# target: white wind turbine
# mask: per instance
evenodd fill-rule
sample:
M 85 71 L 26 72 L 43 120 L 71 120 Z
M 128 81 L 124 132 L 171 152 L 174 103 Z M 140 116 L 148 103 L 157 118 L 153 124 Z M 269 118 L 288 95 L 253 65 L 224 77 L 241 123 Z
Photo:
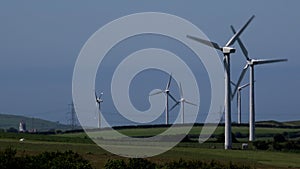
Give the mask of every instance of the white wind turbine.
M 283 62 L 288 60 L 286 59 L 253 59 L 249 58 L 247 49 L 239 38 L 237 38 L 237 40 L 242 51 L 247 61 L 246 65 L 243 69 L 239 78 L 238 83 L 237 81 L 237 86 L 240 84 L 249 66 L 250 68 L 250 74 L 249 78 L 250 83 L 249 98 L 250 99 L 249 104 L 249 112 L 249 141 L 254 141 L 255 139 L 255 103 L 254 98 L 255 100 L 254 91 L 254 69 L 255 65 L 260 65 L 265 64 L 279 62 Z M 233 26 L 230 27 L 235 35 L 235 31 L 236 32 Z M 236 86 L 234 93 L 233 91 L 233 97 L 236 92 L 237 88 Z
M 230 46 L 234 44 L 234 43 L 242 33 L 252 20 L 254 18 L 254 14 L 239 31 L 233 35 L 229 41 L 228 41 L 224 47 L 220 47 L 217 43 L 209 41 L 199 38 L 188 35 L 186 36 L 191 39 L 199 42 L 203 44 L 214 48 L 219 50 L 223 52 L 224 57 L 223 59 L 225 71 L 225 149 L 230 149 L 232 148 L 231 127 L 231 97 L 232 99 L 231 89 L 230 82 L 231 84 L 230 71 L 230 55 L 231 53 L 235 53 L 235 49 L 231 47 Z
M 170 90 L 169 90 L 172 78 L 172 74 L 171 73 L 165 89 L 163 90 L 161 90 L 152 94 L 149 95 L 151 96 L 159 94 L 164 93 L 166 97 L 166 101 L 165 116 L 166 116 L 165 123 L 167 126 L 169 123 L 169 98 L 170 96 L 172 100 L 176 102 L 178 101 L 170 94 Z
M 98 110 L 97 112 L 98 114 L 98 128 L 101 128 L 101 104 L 103 101 L 104 100 L 100 98 L 103 96 L 103 92 L 101 92 L 99 96 L 98 96 L 96 92 L 95 93 L 95 97 Z
M 185 107 L 184 109 L 185 103 L 195 106 L 197 106 L 197 105 L 191 102 L 184 98 L 183 90 L 180 82 L 180 97 L 179 101 L 176 101 L 176 103 L 170 110 L 170 111 L 174 109 L 177 105 L 179 105 L 180 102 L 181 104 L 182 113 L 181 116 L 181 123 L 184 124 L 184 113 Z

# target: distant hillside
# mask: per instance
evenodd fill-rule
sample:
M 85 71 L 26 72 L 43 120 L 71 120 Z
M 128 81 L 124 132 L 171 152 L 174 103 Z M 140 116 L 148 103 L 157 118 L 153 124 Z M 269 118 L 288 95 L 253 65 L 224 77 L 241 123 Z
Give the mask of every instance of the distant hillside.
M 37 129 L 37 131 L 47 131 L 51 129 L 54 129 L 67 130 L 71 129 L 71 126 L 69 125 L 62 124 L 55 122 L 45 120 L 36 118 L 31 118 L 23 116 L 16 115 L 0 114 L 0 129 L 7 129 L 11 127 L 16 128 L 14 129 L 19 129 L 19 123 L 22 121 L 26 123 L 26 126 L 27 130 L 33 129 Z
M 300 127 L 300 120 L 298 121 L 294 121 L 280 122 L 272 120 L 268 120 L 270 121 L 262 121 L 256 122 L 256 124 L 263 125 L 270 125 L 276 127 Z

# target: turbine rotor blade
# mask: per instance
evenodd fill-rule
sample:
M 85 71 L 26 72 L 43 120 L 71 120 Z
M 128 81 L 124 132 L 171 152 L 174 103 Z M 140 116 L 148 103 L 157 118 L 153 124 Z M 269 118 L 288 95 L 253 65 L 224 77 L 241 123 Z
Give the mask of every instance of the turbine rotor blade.
M 231 46 L 237 39 L 242 33 L 249 24 L 253 19 L 255 16 L 253 15 L 246 23 L 239 31 L 234 34 L 234 36 L 232 36 L 232 38 L 226 43 L 225 47 Z
M 100 100 L 102 98 L 103 94 L 103 92 L 101 92 L 99 98 Z
M 239 37 L 238 36 L 237 40 L 240 47 L 244 55 L 249 62 L 250 60 L 250 59 L 248 55 L 248 52 L 246 48 Z M 236 32 L 233 26 L 231 24 L 231 29 L 234 34 L 236 34 Z
M 225 57 L 223 57 L 223 62 L 225 71 L 228 72 L 228 65 L 226 61 Z
M 237 83 L 234 91 L 232 95 L 232 99 L 234 97 L 241 82 L 242 81 L 245 74 L 249 66 L 249 64 L 246 64 L 246 65 L 243 69 L 240 75 Z
M 169 111 L 170 112 L 181 102 L 177 101 L 175 105 L 173 105 Z
M 180 82 L 180 95 L 182 99 L 183 97 L 183 90 Z
M 168 96 L 170 96 L 173 101 L 176 102 L 178 101 L 169 93 L 168 92 Z
M 165 91 L 161 90 L 160 91 L 153 93 L 148 96 L 151 96 L 156 95 L 164 92 Z
M 232 81 L 230 83 L 234 86 L 238 86 Z
M 195 106 L 199 106 L 198 105 L 187 100 L 185 100 L 185 103 Z
M 206 45 L 222 51 L 222 49 L 217 43 L 209 41 L 196 37 L 188 35 L 187 34 L 187 38 L 191 39 Z
M 266 64 L 271 63 L 282 62 L 289 61 L 286 59 L 260 59 L 258 60 L 254 60 L 251 62 L 255 65 Z
M 171 73 L 167 84 L 166 89 L 167 91 L 169 89 L 172 78 L 172 74 Z
M 250 84 L 251 83 L 246 83 L 248 84 L 245 84 L 239 87 L 239 89 L 242 89 L 249 86 Z

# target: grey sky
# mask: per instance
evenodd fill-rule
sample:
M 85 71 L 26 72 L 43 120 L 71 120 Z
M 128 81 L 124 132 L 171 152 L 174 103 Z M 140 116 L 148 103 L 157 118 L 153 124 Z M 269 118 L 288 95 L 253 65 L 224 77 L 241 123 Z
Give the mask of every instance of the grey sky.
M 120 1 L 109 1 L 105 2 L 95 1 L 4 1 L 0 2 L 0 76 L 1 80 L 0 89 L 0 113 L 18 114 L 45 118 L 56 121 L 66 121 L 67 104 L 71 102 L 72 73 L 76 59 L 83 45 L 92 34 L 107 23 L 122 16 L 138 12 L 161 12 L 173 14 L 188 20 L 200 28 L 210 39 L 223 45 L 232 35 L 229 27 L 231 24 L 239 29 L 253 13 L 256 17 L 246 30 L 241 37 L 247 48 L 251 57 L 258 58 L 288 58 L 289 62 L 263 66 L 257 66 L 256 73 L 256 96 L 257 120 L 275 119 L 276 120 L 300 120 L 299 104 L 300 98 L 300 78 L 299 74 L 300 58 L 298 53 L 300 34 L 299 10 L 300 2 L 295 0 L 287 1 L 251 1 L 246 2 L 238 1 L 213 1 L 205 2 L 194 0 L 189 1 L 167 0 L 162 2 L 157 0 L 145 2 L 124 0 Z M 233 79 L 236 80 L 239 73 L 245 62 L 236 43 L 237 53 L 232 56 L 232 69 Z M 248 119 L 248 88 L 243 93 L 243 123 Z M 235 120 L 236 114 L 235 102 L 233 105 L 233 120 Z M 111 106 L 105 105 L 104 110 L 109 111 Z M 141 44 L 137 46 L 148 47 L 146 42 L 145 46 Z M 171 50 L 172 46 L 164 45 Z M 247 75 L 244 82 L 247 82 Z M 149 42 L 149 46 L 154 45 Z M 131 43 L 131 48 L 135 45 Z M 139 98 L 149 93 L 145 93 Z

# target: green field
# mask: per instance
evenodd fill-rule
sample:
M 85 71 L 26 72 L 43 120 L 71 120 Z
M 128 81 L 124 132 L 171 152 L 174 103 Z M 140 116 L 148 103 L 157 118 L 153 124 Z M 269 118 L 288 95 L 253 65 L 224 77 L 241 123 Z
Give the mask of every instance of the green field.
M 208 142 L 203 144 L 199 144 L 196 142 L 184 142 L 178 144 L 176 147 L 160 155 L 147 159 L 158 163 L 170 161 L 175 159 L 196 160 L 201 160 L 208 161 L 215 160 L 226 163 L 230 161 L 237 163 L 249 165 L 254 168 L 300 168 L 300 153 L 294 152 L 259 151 L 257 150 L 238 150 L 236 149 L 241 147 L 241 143 L 235 143 L 233 146 L 235 150 L 222 150 L 223 144 L 221 143 Z M 33 155 L 45 151 L 61 151 L 72 150 L 79 153 L 89 160 L 95 168 L 102 168 L 108 159 L 124 159 L 124 158 L 114 155 L 102 149 L 96 145 L 87 137 L 85 133 L 75 133 L 51 135 L 38 135 L 19 133 L 0 133 L 0 149 L 2 150 L 8 147 L 12 147 L 17 149 L 19 155 L 26 154 Z M 162 128 L 148 128 L 126 129 L 121 129 L 118 131 L 130 136 L 151 136 L 166 130 Z M 256 133 L 259 135 L 267 135 L 286 132 L 291 133 L 300 132 L 300 129 L 265 128 L 257 128 Z M 247 127 L 233 127 L 233 133 L 238 132 L 245 134 L 249 133 Z M 199 134 L 201 127 L 193 127 L 189 134 Z M 219 134 L 223 133 L 224 129 L 223 127 L 218 127 L 214 134 Z M 25 142 L 19 142 L 19 138 L 25 138 Z M 257 139 L 272 139 L 268 137 L 260 137 Z M 240 139 L 241 142 L 248 140 L 246 139 Z

